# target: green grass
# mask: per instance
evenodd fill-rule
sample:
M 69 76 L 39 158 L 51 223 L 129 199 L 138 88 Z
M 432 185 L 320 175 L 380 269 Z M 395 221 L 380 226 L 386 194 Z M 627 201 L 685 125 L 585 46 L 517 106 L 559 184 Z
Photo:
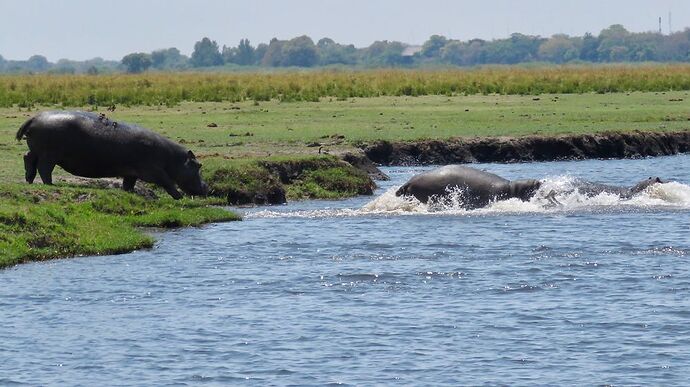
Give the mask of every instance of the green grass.
M 328 167 L 330 168 L 308 170 L 288 186 L 287 192 L 288 198 L 294 197 L 303 198 L 335 199 L 352 196 L 367 194 L 371 194 L 374 188 L 371 184 L 369 179 L 363 174 L 352 173 L 345 168 L 341 167 Z
M 203 158 L 203 178 L 209 185 L 210 194 L 226 198 L 231 204 L 248 204 L 254 202 L 254 197 L 260 193 L 274 193 L 281 190 L 282 185 L 278 177 L 265 168 L 258 164 L 257 160 L 251 159 L 229 160 L 221 158 Z
M 296 156 L 275 156 L 259 158 L 227 159 L 216 157 L 202 158 L 204 165 L 204 178 L 213 194 L 218 196 L 231 198 L 232 203 L 243 204 L 251 203 L 256 194 L 267 194 L 283 192 L 288 200 L 313 199 L 335 199 L 354 196 L 360 194 L 371 194 L 375 187 L 370 178 L 363 172 L 332 156 L 320 155 L 316 156 L 302 155 Z
M 534 134 L 551 135 L 569 133 L 588 133 L 615 130 L 676 130 L 688 127 L 690 101 L 689 92 L 669 92 L 663 93 L 576 94 L 568 95 L 515 96 L 385 97 L 340 101 L 328 99 L 318 103 L 302 102 L 297 103 L 263 102 L 258 106 L 248 103 L 226 104 L 222 103 L 184 104 L 174 109 L 139 109 L 116 115 L 124 120 L 137 121 L 157 129 L 203 153 L 218 153 L 230 155 L 258 152 L 280 152 L 281 148 L 293 148 L 288 153 L 299 149 L 301 153 L 316 153 L 318 148 L 307 148 L 307 144 L 318 142 L 337 149 L 340 136 L 344 136 L 342 142 L 352 144 L 380 139 L 395 140 L 413 140 L 423 138 L 445 138 L 459 136 L 520 136 Z M 214 122 L 218 127 L 207 127 Z
M 99 189 L 75 186 L 63 186 L 25 185 L 2 183 L 0 187 L 0 268 L 23 262 L 64 256 L 120 253 L 153 246 L 153 238 L 142 231 L 140 226 L 161 227 L 165 228 L 197 225 L 214 221 L 238 220 L 238 216 L 221 208 L 209 206 L 210 202 L 186 199 L 180 201 L 164 198 L 153 200 L 119 190 Z

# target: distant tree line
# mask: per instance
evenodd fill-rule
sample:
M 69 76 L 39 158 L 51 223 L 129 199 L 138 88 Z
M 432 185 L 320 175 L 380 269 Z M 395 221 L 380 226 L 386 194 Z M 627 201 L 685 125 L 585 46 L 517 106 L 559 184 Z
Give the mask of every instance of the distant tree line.
M 473 66 L 491 64 L 513 64 L 533 62 L 543 62 L 556 64 L 586 62 L 597 63 L 654 61 L 663 62 L 690 62 L 690 28 L 666 35 L 655 32 L 632 33 L 628 31 L 621 25 L 615 24 L 601 31 L 598 36 L 588 33 L 580 37 L 557 34 L 549 38 L 513 33 L 508 38 L 492 40 L 473 39 L 465 41 L 451 39 L 438 35 L 433 35 L 421 46 L 413 46 L 397 41 L 377 41 L 364 48 L 357 48 L 353 45 L 340 44 L 329 38 L 322 38 L 315 43 L 309 36 L 301 36 L 288 40 L 273 39 L 268 43 L 261 43 L 254 47 L 248 39 L 242 39 L 237 46 L 221 46 L 206 37 L 195 43 L 191 57 L 185 56 L 176 48 L 157 50 L 150 53 L 131 53 L 122 58 L 121 62 L 108 61 L 98 58 L 81 62 L 62 59 L 56 63 L 49 63 L 44 56 L 35 55 L 25 61 L 7 61 L 0 55 L 0 72 L 97 73 L 123 71 L 131 73 L 138 73 L 150 70 L 179 70 L 225 66 L 285 67 L 352 66 L 367 68 L 396 67 L 415 67 L 433 65 Z
M 0 73 L 43 73 L 66 74 L 77 74 L 79 73 L 90 74 L 111 73 L 119 71 L 121 65 L 119 61 L 105 60 L 101 58 L 95 58 L 83 61 L 78 61 L 66 59 L 61 59 L 54 63 L 48 61 L 47 58 L 41 55 L 33 55 L 27 60 L 7 60 L 0 54 Z

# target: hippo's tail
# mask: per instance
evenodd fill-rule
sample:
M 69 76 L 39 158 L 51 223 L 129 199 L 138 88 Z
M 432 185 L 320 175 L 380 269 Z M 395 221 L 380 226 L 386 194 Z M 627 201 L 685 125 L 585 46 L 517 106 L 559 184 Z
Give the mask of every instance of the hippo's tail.
M 23 123 L 17 132 L 16 135 L 16 140 L 19 141 L 25 136 L 29 127 L 33 121 L 33 118 L 28 119 L 24 124 Z
M 402 196 L 406 194 L 407 193 L 407 189 L 409 185 L 409 183 L 405 183 L 396 191 L 395 195 L 398 196 Z

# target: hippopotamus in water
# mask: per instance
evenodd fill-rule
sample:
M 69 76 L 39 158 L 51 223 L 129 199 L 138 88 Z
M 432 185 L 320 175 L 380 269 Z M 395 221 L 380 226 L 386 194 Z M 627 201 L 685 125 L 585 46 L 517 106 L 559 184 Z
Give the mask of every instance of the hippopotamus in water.
M 517 198 L 526 201 L 532 197 L 541 185 L 540 181 L 531 179 L 510 181 L 491 173 L 473 168 L 457 165 L 448 165 L 414 176 L 397 190 L 396 196 L 411 195 L 426 204 L 432 196 L 442 197 L 448 194 L 450 190 L 457 189 L 461 190 L 462 194 L 463 207 L 470 209 L 484 207 L 493 201 Z
M 192 195 L 206 195 L 209 189 L 200 176 L 200 164 L 193 153 L 180 145 L 152 131 L 133 125 L 111 121 L 104 116 L 86 112 L 72 111 L 48 111 L 39 114 L 25 122 L 16 133 L 17 141 L 26 136 L 29 151 L 24 157 L 26 182 L 33 183 L 37 170 L 44 184 L 52 184 L 52 172 L 56 164 L 68 172 L 78 176 L 95 178 L 102 177 L 123 177 L 123 189 L 132 191 L 137 179 L 161 186 L 176 200 L 182 197 L 176 186 L 186 193 Z
M 575 180 L 574 185 L 576 190 L 582 194 L 591 197 L 604 193 L 617 195 L 623 199 L 629 199 L 636 194 L 644 190 L 648 187 L 658 183 L 666 183 L 660 177 L 650 177 L 639 182 L 630 188 L 590 182 L 582 180 Z

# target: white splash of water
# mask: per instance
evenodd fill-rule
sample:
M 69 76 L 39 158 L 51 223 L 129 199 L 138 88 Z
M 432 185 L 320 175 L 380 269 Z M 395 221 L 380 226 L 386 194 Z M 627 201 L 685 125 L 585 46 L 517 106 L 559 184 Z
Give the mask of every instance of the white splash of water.
M 429 212 L 429 205 L 420 202 L 412 197 L 400 196 L 396 196 L 395 193 L 399 187 L 393 187 L 363 206 L 360 210 L 365 213 L 380 214 L 419 213 L 425 213 Z
M 556 192 L 555 199 L 562 205 L 554 207 L 557 211 L 568 211 L 592 208 L 605 208 L 614 210 L 618 207 L 633 208 L 641 208 L 660 207 L 686 209 L 690 209 L 690 186 L 677 182 L 672 182 L 651 185 L 631 198 L 623 198 L 616 194 L 603 192 L 592 196 L 587 195 L 577 189 L 577 180 L 569 176 L 561 176 L 543 181 L 542 185 L 529 203 L 539 203 L 548 208 L 546 195 L 552 191 Z
M 262 218 L 295 217 L 307 218 L 367 216 L 375 215 L 392 216 L 415 215 L 454 215 L 458 216 L 536 213 L 553 213 L 600 209 L 612 211 L 636 208 L 690 209 L 690 186 L 677 182 L 672 182 L 652 185 L 629 199 L 622 198 L 616 194 L 606 193 L 590 196 L 577 190 L 577 180 L 570 176 L 557 176 L 543 180 L 540 188 L 528 202 L 515 198 L 493 202 L 483 208 L 469 210 L 463 207 L 462 191 L 452 191 L 445 197 L 432 199 L 428 204 L 422 203 L 412 197 L 399 197 L 394 195 L 399 187 L 393 187 L 359 208 L 306 210 L 302 211 L 274 211 L 269 209 L 248 213 L 245 218 Z M 548 195 L 553 192 L 558 205 L 549 199 Z
M 633 199 L 638 199 L 654 201 L 658 202 L 659 205 L 676 205 L 680 207 L 686 208 L 690 206 L 690 186 L 677 182 L 670 182 L 662 184 L 657 184 L 647 187 L 640 195 L 636 195 Z
M 353 209 L 333 209 L 325 208 L 327 209 L 313 210 L 281 211 L 277 211 L 268 209 L 254 212 L 249 212 L 244 215 L 244 219 L 261 218 L 282 218 L 286 217 L 299 218 L 314 218 L 358 216 L 363 214 L 359 213 L 359 210 Z

